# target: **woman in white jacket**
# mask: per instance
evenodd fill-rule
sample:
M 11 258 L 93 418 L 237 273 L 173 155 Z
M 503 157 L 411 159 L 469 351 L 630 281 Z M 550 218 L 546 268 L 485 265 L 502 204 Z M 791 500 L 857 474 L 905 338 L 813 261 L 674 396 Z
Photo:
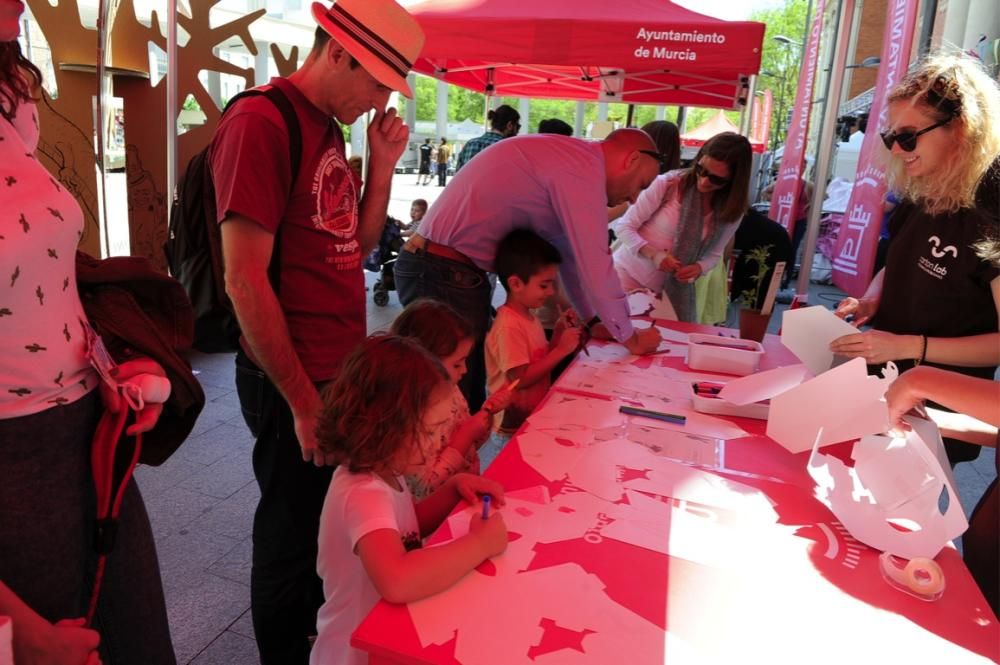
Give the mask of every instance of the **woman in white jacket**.
M 703 145 L 690 168 L 669 172 L 660 176 L 644 191 L 618 224 L 617 233 L 622 243 L 613 256 L 624 289 L 648 288 L 656 292 L 665 291 L 681 321 L 695 321 L 694 281 L 718 262 L 726 245 L 735 233 L 747 208 L 752 155 L 749 141 L 738 134 L 727 132 L 715 136 Z

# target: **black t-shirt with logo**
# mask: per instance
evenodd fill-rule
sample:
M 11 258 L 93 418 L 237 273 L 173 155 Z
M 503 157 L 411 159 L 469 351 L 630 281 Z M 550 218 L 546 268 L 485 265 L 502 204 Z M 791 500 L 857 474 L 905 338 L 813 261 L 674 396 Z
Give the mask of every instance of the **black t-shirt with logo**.
M 991 281 L 1000 275 L 1000 269 L 978 257 L 972 245 L 988 237 L 997 238 L 1000 222 L 1000 159 L 992 166 L 977 191 L 975 207 L 950 214 L 929 215 L 913 202 L 905 201 L 897 206 L 889 222 L 890 239 L 880 305 L 873 323 L 875 329 L 898 334 L 919 334 L 931 337 L 961 337 L 998 332 L 998 317 L 990 286 Z M 992 378 L 996 367 L 969 368 L 935 364 L 940 367 L 973 376 Z M 912 366 L 912 361 L 896 361 L 902 371 Z
M 433 148 L 431 145 L 425 143 L 419 146 L 419 166 L 429 165 Z

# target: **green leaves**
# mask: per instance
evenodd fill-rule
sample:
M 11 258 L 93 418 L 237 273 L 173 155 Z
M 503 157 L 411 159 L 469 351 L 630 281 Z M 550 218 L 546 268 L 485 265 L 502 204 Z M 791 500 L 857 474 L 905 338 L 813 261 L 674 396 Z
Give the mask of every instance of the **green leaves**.
M 770 267 L 767 262 L 770 255 L 770 249 L 774 246 L 771 244 L 758 246 L 746 253 L 744 260 L 748 263 L 753 262 L 757 264 L 757 271 L 750 278 L 754 284 L 752 288 L 744 290 L 739 297 L 739 301 L 741 305 L 749 309 L 759 309 L 758 301 L 761 295 L 761 287 Z

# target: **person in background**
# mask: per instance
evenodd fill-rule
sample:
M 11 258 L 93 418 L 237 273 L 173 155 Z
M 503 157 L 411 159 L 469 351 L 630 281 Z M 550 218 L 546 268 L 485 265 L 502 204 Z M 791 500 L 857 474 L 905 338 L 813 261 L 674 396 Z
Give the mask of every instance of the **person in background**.
M 470 521 L 468 534 L 442 545 L 422 550 L 422 538 L 434 531 L 461 500 L 476 505 L 484 494 L 503 506 L 503 487 L 478 475 L 460 474 L 451 477 L 424 501 L 415 502 L 403 477 L 423 463 L 428 428 L 450 417 L 452 385 L 439 361 L 414 340 L 391 335 L 376 335 L 363 341 L 346 359 L 337 379 L 324 390 L 324 407 L 316 433 L 322 448 L 339 462 L 325 499 L 320 522 L 317 570 L 322 579 L 325 601 L 318 614 L 318 636 L 310 654 L 310 665 L 360 665 L 369 661 L 364 653 L 350 646 L 350 635 L 380 598 L 399 604 L 413 602 L 447 589 L 485 560 L 506 550 L 508 535 L 502 516 L 495 512 L 484 518 L 479 510 Z
M 420 223 L 426 213 L 429 205 L 425 199 L 419 198 L 411 202 L 410 215 L 410 222 L 401 228 L 403 238 L 408 238 L 417 232 Z
M 466 142 L 458 157 L 456 173 L 470 160 L 487 148 L 505 138 L 517 135 L 520 129 L 520 115 L 516 110 L 507 105 L 502 105 L 488 112 L 487 119 L 491 128 L 482 135 Z
M 767 247 L 767 271 L 761 283 L 762 287 L 756 289 L 758 296 L 756 302 L 748 304 L 749 309 L 760 309 L 777 262 L 786 262 L 786 270 L 792 260 L 791 242 L 786 230 L 778 223 L 770 219 L 766 215 L 751 207 L 744 216 L 734 237 L 734 249 L 737 257 L 733 268 L 730 298 L 734 301 L 738 300 L 745 291 L 752 290 L 757 286 L 751 277 L 757 273 L 759 267 L 754 262 L 749 262 L 749 256 L 756 248 Z
M 419 500 L 433 492 L 452 476 L 459 472 L 480 473 L 480 464 L 477 450 L 487 439 L 492 428 L 495 414 L 503 410 L 510 402 L 512 391 L 508 389 L 496 391 L 477 414 L 470 415 L 468 405 L 458 388 L 458 382 L 466 372 L 466 360 L 473 344 L 472 330 L 467 321 L 445 303 L 430 299 L 420 299 L 407 306 L 390 327 L 390 333 L 414 339 L 441 361 L 452 385 L 451 396 L 451 408 L 442 420 L 427 424 L 432 433 L 423 439 L 426 445 L 423 462 L 406 475 L 406 480 L 414 497 Z
M 887 186 L 901 198 L 889 222 L 890 241 L 885 264 L 861 298 L 845 298 L 836 309 L 839 317 L 852 317 L 856 327 L 871 321 L 872 329 L 841 337 L 831 342 L 830 349 L 841 356 L 863 358 L 872 366 L 894 361 L 901 371 L 923 363 L 974 377 L 992 378 L 1000 361 L 1000 334 L 997 327 L 1000 308 L 1000 266 L 975 249 L 994 235 L 1000 223 L 1000 89 L 978 63 L 963 55 L 934 53 L 921 60 L 888 95 L 888 125 L 881 136 L 889 153 Z M 946 439 L 945 444 L 951 464 L 976 458 L 981 447 Z
M 553 118 L 543 120 L 538 124 L 538 134 L 556 134 L 566 136 L 573 136 L 573 128 L 567 123 L 560 119 Z
M 887 190 L 883 202 L 883 212 L 882 223 L 876 253 L 872 276 L 873 278 L 884 268 L 889 244 L 889 221 L 893 212 L 900 201 L 893 192 Z
M 614 253 L 614 261 L 623 286 L 627 290 L 645 288 L 657 293 L 663 289 L 669 298 L 680 321 L 696 321 L 696 310 L 694 281 L 719 261 L 728 242 L 734 235 L 749 205 L 748 193 L 751 170 L 751 148 L 747 138 L 729 131 L 712 137 L 702 146 L 690 168 L 660 175 L 629 209 L 617 227 L 622 244 Z
M 430 138 L 425 138 L 425 142 L 418 147 L 418 176 L 416 185 L 426 185 L 430 183 L 431 179 L 431 166 L 434 149 Z
M 352 173 L 358 198 L 360 201 L 362 194 L 364 181 L 363 180 L 363 161 L 362 157 L 358 155 L 354 155 L 347 159 L 348 166 Z
M 497 432 L 481 450 L 481 459 L 484 470 L 495 459 L 512 435 L 546 395 L 550 386 L 550 374 L 557 364 L 578 350 L 581 339 L 579 326 L 566 324 L 576 320 L 564 318 L 556 327 L 551 341 L 547 340 L 542 324 L 531 313 L 553 294 L 561 255 L 555 247 L 528 229 L 515 229 L 498 244 L 495 268 L 507 293 L 506 303 L 499 308 L 486 340 L 485 349 L 489 402 L 502 395 L 511 381 L 518 381 L 517 390 L 501 417 Z
M 448 167 L 448 162 L 451 155 L 451 148 L 448 146 L 446 137 L 442 137 L 435 156 L 438 181 L 438 186 L 444 187 L 446 183 Z
M 470 162 L 456 177 L 457 186 L 446 188 L 421 224 L 421 230 L 408 240 L 395 264 L 396 287 L 404 305 L 422 296 L 444 300 L 469 319 L 477 338 L 461 388 L 472 410 L 477 410 L 485 398 L 485 365 L 482 347 L 491 318 L 491 288 L 486 272 L 492 270 L 498 244 L 514 228 L 529 227 L 559 249 L 563 257 L 561 269 L 564 284 L 578 313 L 591 324 L 595 334 L 616 339 L 638 355 L 655 351 L 660 341 L 656 327 L 637 330 L 632 327 L 625 294 L 615 275 L 606 242 L 606 205 L 632 200 L 655 178 L 660 160 L 648 135 L 633 128 L 613 131 L 602 143 L 550 134 L 519 136 L 498 143 Z M 497 173 L 503 173 L 503 186 L 497 186 Z
M 221 120 L 209 151 L 222 239 L 226 286 L 242 331 L 236 362 L 236 387 L 246 423 L 254 437 L 253 469 L 261 494 L 254 519 L 251 582 L 251 605 L 255 634 L 263 665 L 300 665 L 307 662 L 318 609 L 324 597 L 315 566 L 320 513 L 333 470 L 333 460 L 318 447 L 315 428 L 321 405 L 319 389 L 336 376 L 342 360 L 366 335 L 365 284 L 361 260 L 376 247 L 384 231 L 394 169 L 408 142 L 408 130 L 394 109 L 385 110 L 393 90 L 413 96 L 405 78 L 425 39 L 417 22 L 393 0 L 339 0 L 331 7 L 314 2 L 311 13 L 318 24 L 312 49 L 302 66 L 288 77 L 269 81 L 287 97 L 298 117 L 304 142 L 297 180 L 292 183 L 287 134 L 277 109 L 262 95 L 242 100 Z M 348 167 L 340 124 L 349 124 L 374 109 L 368 130 L 367 183 L 359 200 L 353 173 Z M 280 288 L 276 291 L 269 274 L 274 252 Z
M 154 539 L 141 494 L 133 477 L 124 489 L 115 545 L 107 560 L 92 631 L 82 628 L 96 568 L 95 540 L 97 505 L 91 459 L 92 442 L 102 412 L 117 413 L 122 406 L 121 395 L 99 378 L 89 359 L 87 340 L 89 324 L 78 292 L 75 257 L 85 222 L 84 214 L 72 193 L 52 176 L 35 156 L 40 137 L 36 102 L 42 98 L 40 70 L 21 54 L 18 39 L 24 3 L 7 1 L 0 12 L 0 182 L 4 182 L 0 199 L 0 273 L 6 277 L 0 313 L 0 546 L 1 612 L 10 612 L 18 663 L 53 662 L 43 659 L 66 648 L 79 659 L 77 663 L 173 665 L 176 661 L 171 641 Z M 119 383 L 142 374 L 166 375 L 162 367 L 150 358 L 138 358 L 119 364 L 113 376 Z M 127 430 L 130 436 L 154 429 L 163 405 L 147 403 Z

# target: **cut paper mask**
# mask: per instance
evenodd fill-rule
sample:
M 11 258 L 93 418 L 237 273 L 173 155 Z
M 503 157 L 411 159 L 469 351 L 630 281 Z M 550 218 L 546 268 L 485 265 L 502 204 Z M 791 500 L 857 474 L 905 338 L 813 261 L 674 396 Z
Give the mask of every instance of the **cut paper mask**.
M 968 524 L 954 487 L 954 482 L 937 425 L 932 422 L 913 417 L 905 417 L 913 429 L 903 438 L 874 435 L 864 437 L 855 444 L 852 456 L 854 467 L 850 468 L 837 458 L 817 452 L 822 436 L 817 437 L 807 468 L 817 485 L 817 498 L 829 508 L 854 538 L 878 550 L 907 559 L 919 557 L 934 558 L 946 544 L 963 533 Z M 942 509 L 945 494 L 948 506 Z

